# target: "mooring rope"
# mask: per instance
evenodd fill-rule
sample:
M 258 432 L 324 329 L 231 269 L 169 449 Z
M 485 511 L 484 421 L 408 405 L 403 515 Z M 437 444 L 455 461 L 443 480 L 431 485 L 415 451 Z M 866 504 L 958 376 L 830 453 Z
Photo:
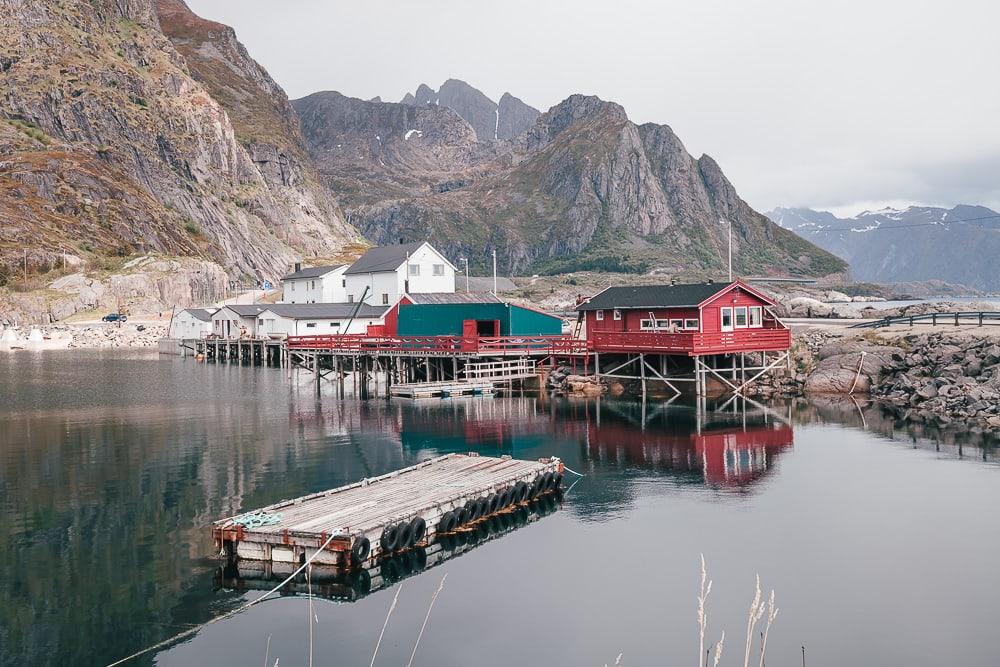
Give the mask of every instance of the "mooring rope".
M 578 476 L 579 477 L 585 477 L 585 475 L 577 472 L 571 469 L 564 464 L 563 467 L 564 470 Z
M 300 573 L 325 549 L 334 538 L 340 536 L 335 533 L 329 537 L 319 549 L 297 569 L 278 585 L 262 595 L 246 604 L 233 610 L 148 647 L 110 664 L 106 667 L 114 667 L 129 661 L 135 658 L 155 650 L 166 647 L 180 639 L 193 635 L 203 628 L 218 621 L 224 620 L 244 611 L 254 605 L 273 595 Z

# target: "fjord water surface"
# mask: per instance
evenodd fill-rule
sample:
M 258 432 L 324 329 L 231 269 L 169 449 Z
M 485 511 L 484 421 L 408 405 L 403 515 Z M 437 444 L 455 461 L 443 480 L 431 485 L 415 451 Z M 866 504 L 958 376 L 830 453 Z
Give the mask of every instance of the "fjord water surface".
M 735 406 L 699 417 L 690 406 L 519 398 L 476 399 L 419 403 L 345 400 L 314 394 L 308 378 L 288 380 L 282 371 L 205 364 L 139 353 L 65 353 L 0 355 L 0 665 L 102 665 L 226 612 L 258 594 L 221 587 L 207 525 L 217 518 L 396 469 L 443 453 L 469 451 L 526 458 L 556 455 L 584 476 L 566 493 L 560 509 L 351 603 L 314 599 L 314 664 L 367 665 L 393 596 L 400 592 L 376 664 L 406 664 L 440 578 L 448 573 L 413 663 L 417 665 L 612 664 L 620 652 L 624 665 L 689 664 L 698 659 L 696 604 L 700 553 L 705 555 L 711 580 L 708 643 L 727 630 L 723 665 L 740 662 L 755 573 L 781 610 L 768 638 L 768 665 L 799 665 L 804 645 L 808 664 L 1000 665 L 994 628 L 1000 615 L 1000 472 L 993 445 L 917 437 L 871 410 L 833 405 Z M 203 629 L 186 641 L 136 660 L 137 665 L 262 665 L 265 655 L 284 666 L 309 664 L 309 604 L 303 596 L 282 596 Z

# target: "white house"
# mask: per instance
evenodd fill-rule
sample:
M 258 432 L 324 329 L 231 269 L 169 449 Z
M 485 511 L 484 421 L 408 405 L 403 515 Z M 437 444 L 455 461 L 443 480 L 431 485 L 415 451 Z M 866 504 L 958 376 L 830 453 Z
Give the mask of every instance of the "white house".
M 293 304 L 324 303 L 342 303 L 348 300 L 345 285 L 344 272 L 348 269 L 347 265 L 332 265 L 307 268 L 303 269 L 300 264 L 296 264 L 294 272 L 282 278 L 282 303 Z
M 389 306 L 396 303 L 404 293 L 442 293 L 455 291 L 455 266 L 426 241 L 370 249 L 344 272 L 347 302 L 363 300 L 368 304 L 378 306 Z
M 268 304 L 260 304 L 244 305 L 228 305 L 221 308 L 212 315 L 212 333 L 223 338 L 251 337 L 256 335 L 257 325 L 257 316 L 267 308 Z
M 169 326 L 168 337 L 174 339 L 190 339 L 201 338 L 213 332 L 212 317 L 215 310 L 193 308 L 183 310 L 174 314 Z
M 370 324 L 381 324 L 383 316 L 389 308 L 385 306 L 374 306 L 362 303 L 327 303 L 325 304 L 276 304 L 268 307 L 257 315 L 257 334 L 261 336 L 284 335 L 364 334 Z

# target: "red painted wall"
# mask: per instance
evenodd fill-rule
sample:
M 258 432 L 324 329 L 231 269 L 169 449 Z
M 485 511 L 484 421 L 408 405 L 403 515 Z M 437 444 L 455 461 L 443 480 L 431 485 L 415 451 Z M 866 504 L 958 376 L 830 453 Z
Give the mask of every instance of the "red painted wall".
M 721 319 L 720 308 L 725 307 L 750 306 L 766 306 L 769 302 L 739 287 L 737 287 L 715 297 L 702 308 L 700 313 L 698 308 L 679 308 L 657 309 L 652 311 L 657 319 L 700 319 L 700 331 L 706 333 L 715 333 L 721 331 Z M 596 311 L 586 311 L 587 332 L 608 331 L 618 331 L 641 332 L 640 321 L 649 318 L 650 309 L 636 310 L 622 310 L 622 320 L 614 320 L 612 309 L 604 310 L 604 320 L 596 320 Z
M 391 336 L 396 336 L 398 331 L 398 318 L 400 305 L 408 305 L 413 303 L 405 296 L 389 310 L 385 314 L 383 318 L 384 324 L 384 335 Z

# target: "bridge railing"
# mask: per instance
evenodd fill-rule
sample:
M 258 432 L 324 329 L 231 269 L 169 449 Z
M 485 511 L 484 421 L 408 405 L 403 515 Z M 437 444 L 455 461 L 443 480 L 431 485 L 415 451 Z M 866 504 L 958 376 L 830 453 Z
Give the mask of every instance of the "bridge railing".
M 1000 311 L 955 311 L 942 313 L 929 313 L 889 317 L 851 325 L 849 328 L 879 328 L 899 324 L 916 325 L 914 324 L 948 325 L 959 326 L 964 324 L 974 326 L 1000 325 Z

